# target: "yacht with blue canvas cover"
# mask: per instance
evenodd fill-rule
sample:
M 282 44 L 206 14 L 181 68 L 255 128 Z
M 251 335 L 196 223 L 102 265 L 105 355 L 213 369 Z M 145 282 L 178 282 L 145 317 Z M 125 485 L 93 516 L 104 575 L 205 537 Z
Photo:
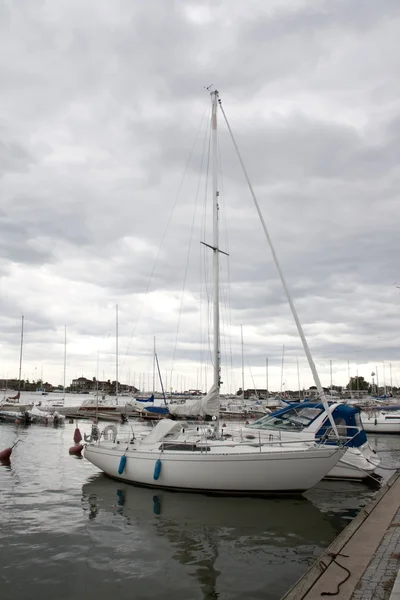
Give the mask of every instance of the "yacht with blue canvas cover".
M 337 444 L 326 412 L 322 403 L 304 402 L 300 404 L 291 404 L 280 410 L 263 417 L 241 429 L 240 433 L 244 441 L 254 440 L 263 442 L 288 441 L 299 441 L 325 439 L 327 444 Z M 364 479 L 371 475 L 380 464 L 380 460 L 370 446 L 361 420 L 359 408 L 341 403 L 331 403 L 330 407 L 338 432 L 343 441 L 343 456 L 333 469 L 328 473 L 327 477 L 338 479 Z M 224 429 L 227 435 L 235 435 L 232 430 Z

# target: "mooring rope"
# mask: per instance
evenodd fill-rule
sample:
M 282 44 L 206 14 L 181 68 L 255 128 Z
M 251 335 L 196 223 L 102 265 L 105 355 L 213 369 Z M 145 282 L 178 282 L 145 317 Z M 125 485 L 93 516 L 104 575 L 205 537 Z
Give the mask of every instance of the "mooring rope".
M 340 588 L 351 576 L 351 571 L 346 567 L 339 563 L 336 559 L 339 556 L 349 558 L 349 555 L 338 553 L 330 553 L 326 556 L 332 557 L 332 561 L 329 565 L 325 565 L 321 559 L 320 565 L 324 567 L 323 573 L 328 568 L 333 561 L 337 565 L 342 569 L 347 572 L 346 576 L 342 581 L 337 584 L 337 588 L 335 592 L 329 592 L 325 591 L 321 592 L 321 596 L 334 596 L 339 594 Z

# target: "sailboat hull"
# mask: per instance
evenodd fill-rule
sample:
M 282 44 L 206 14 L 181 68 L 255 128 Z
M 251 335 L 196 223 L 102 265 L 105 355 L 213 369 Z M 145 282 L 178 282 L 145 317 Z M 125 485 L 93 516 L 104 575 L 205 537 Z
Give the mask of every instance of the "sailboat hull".
M 365 431 L 372 433 L 400 433 L 400 410 L 396 406 L 397 410 L 389 409 L 373 409 L 361 411 L 362 420 Z
M 103 441 L 102 445 L 90 444 L 85 448 L 85 458 L 109 476 L 130 483 L 160 488 L 203 492 L 237 494 L 296 493 L 300 493 L 314 486 L 330 471 L 340 458 L 340 451 L 336 448 L 316 448 L 279 450 L 275 452 L 269 446 L 267 451 L 259 448 L 250 449 L 225 448 L 219 451 L 212 449 L 207 452 L 167 451 L 151 451 L 131 450 L 125 451 L 125 447 L 110 445 L 106 447 Z M 155 481 L 157 459 L 161 459 L 161 469 Z M 121 473 L 121 456 L 127 457 Z

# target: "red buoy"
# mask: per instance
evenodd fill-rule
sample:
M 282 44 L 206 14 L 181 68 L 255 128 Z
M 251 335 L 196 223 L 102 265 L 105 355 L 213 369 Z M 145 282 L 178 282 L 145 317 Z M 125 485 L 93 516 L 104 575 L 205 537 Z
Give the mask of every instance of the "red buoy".
M 7 448 L 2 451 L 0 451 L 0 461 L 7 461 L 10 459 L 12 452 L 13 448 L 16 446 L 19 441 L 18 439 L 11 447 Z
M 8 448 L 7 448 L 2 451 L 0 451 L 0 460 L 9 460 L 10 457 L 12 453 L 12 448 L 10 447 Z
M 79 444 L 80 441 L 81 443 L 82 437 L 81 433 L 78 427 L 76 427 L 74 434 L 73 439 L 75 443 L 75 444 Z
M 72 455 L 81 455 L 83 449 L 83 445 L 78 443 L 73 446 L 69 448 L 69 454 Z

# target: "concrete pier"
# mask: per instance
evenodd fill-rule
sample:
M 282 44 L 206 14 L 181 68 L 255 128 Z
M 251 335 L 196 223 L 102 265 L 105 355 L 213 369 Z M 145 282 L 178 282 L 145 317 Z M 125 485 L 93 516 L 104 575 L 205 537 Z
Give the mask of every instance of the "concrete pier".
M 400 579 L 398 575 L 400 564 L 400 472 L 396 472 L 379 491 L 370 502 L 341 533 L 310 569 L 305 574 L 285 595 L 281 600 L 321 600 L 329 595 L 338 600 L 400 600 Z

